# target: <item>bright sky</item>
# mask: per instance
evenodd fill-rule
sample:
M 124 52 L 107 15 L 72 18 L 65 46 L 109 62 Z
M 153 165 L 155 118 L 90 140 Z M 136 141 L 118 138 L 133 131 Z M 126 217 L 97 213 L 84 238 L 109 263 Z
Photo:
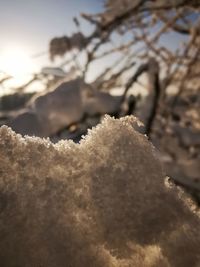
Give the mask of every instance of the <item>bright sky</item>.
M 103 8 L 103 0 L 0 0 L 0 8 L 1 12 L 0 19 L 0 35 L 1 39 L 0 46 L 0 71 L 4 71 L 12 75 L 19 80 L 19 84 L 23 83 L 24 77 L 30 79 L 27 74 L 39 71 L 43 67 L 49 64 L 49 57 L 48 53 L 44 56 L 32 59 L 33 56 L 43 52 L 48 52 L 49 41 L 53 38 L 71 34 L 72 33 L 78 31 L 73 21 L 73 17 L 79 17 L 80 12 L 89 13 L 99 13 Z M 165 36 L 162 41 L 163 45 L 168 45 L 173 49 L 177 48 L 183 36 L 173 35 Z M 108 62 L 104 60 L 103 62 L 97 61 L 90 68 L 90 76 L 95 78 L 95 73 L 100 69 L 104 67 Z M 81 20 L 81 30 L 86 34 L 91 31 L 91 25 L 83 20 Z M 16 80 L 14 82 L 14 86 L 18 84 Z M 112 63 L 113 59 L 108 61 Z
M 16 63 L 18 66 L 18 74 L 20 74 L 20 69 L 24 69 L 22 65 L 27 65 L 27 72 L 40 66 L 44 65 L 44 62 L 48 62 L 48 55 L 42 57 L 34 60 L 34 63 L 30 59 L 31 56 L 44 51 L 48 51 L 48 45 L 50 40 L 54 37 L 69 34 L 76 31 L 76 28 L 73 22 L 73 17 L 78 16 L 80 12 L 91 13 L 95 13 L 101 10 L 103 5 L 101 0 L 35 0 L 0 0 L 0 8 L 1 12 L 0 21 L 0 34 L 1 38 L 0 47 L 0 71 L 2 67 L 7 70 L 12 74 L 16 74 Z M 88 32 L 90 26 L 86 23 L 81 23 L 84 32 Z M 12 67 L 11 60 L 16 59 Z

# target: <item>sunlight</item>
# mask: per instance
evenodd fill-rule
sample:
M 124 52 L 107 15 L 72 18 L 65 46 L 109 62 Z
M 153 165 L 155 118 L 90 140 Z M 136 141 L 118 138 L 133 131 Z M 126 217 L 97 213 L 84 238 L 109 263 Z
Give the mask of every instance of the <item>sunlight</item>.
M 33 73 L 36 71 L 36 67 L 34 63 L 25 50 L 20 48 L 9 48 L 5 50 L 0 54 L 0 70 L 12 76 L 14 77 L 12 78 L 19 78 L 28 74 Z

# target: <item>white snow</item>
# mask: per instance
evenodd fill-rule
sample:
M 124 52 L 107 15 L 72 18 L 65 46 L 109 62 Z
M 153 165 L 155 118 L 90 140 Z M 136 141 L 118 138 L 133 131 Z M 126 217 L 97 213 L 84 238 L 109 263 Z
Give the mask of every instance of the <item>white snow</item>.
M 84 83 L 82 79 L 78 78 L 61 84 L 53 90 L 42 95 L 40 95 L 34 98 L 28 108 L 24 110 L 9 122 L 7 123 L 12 129 L 21 134 L 36 135 L 34 136 L 46 137 L 55 134 L 60 130 L 69 126 L 70 124 L 79 122 L 84 115 L 92 116 L 98 114 L 114 113 L 118 111 L 121 97 L 117 96 L 113 96 L 108 93 L 103 92 L 99 92 L 96 90 L 92 90 L 88 85 Z
M 100 125 L 95 128 L 78 144 L 68 141 L 61 141 L 55 145 L 48 140 L 37 138 L 27 137 L 23 138 L 4 125 L 0 130 L 0 265 L 6 267 L 25 266 L 62 267 L 66 266 L 75 267 L 158 267 L 169 266 L 173 267 L 200 266 L 200 226 L 198 214 L 194 213 L 180 192 L 174 187 L 165 185 L 163 172 L 155 150 L 146 137 L 134 130 L 137 126 L 137 120 L 133 117 L 127 117 L 117 120 L 107 116 Z

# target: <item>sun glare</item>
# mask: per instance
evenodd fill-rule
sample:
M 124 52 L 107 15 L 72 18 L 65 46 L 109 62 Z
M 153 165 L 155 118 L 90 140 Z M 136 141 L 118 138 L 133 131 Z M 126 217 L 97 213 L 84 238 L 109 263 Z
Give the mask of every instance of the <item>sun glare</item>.
M 28 74 L 34 73 L 36 70 L 36 68 L 33 61 L 32 60 L 28 55 L 28 53 L 22 49 L 15 48 L 11 48 L 4 51 L 0 54 L 0 70 L 12 76 L 14 77 L 12 78 L 18 78 L 24 76 Z

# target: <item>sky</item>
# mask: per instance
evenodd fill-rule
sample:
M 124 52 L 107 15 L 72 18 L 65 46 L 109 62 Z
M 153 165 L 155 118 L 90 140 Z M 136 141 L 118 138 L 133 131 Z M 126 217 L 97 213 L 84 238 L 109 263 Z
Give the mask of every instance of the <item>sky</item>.
M 0 34 L 1 38 L 0 45 L 0 55 L 13 48 L 20 47 L 20 49 L 24 49 L 29 56 L 35 55 L 41 52 L 48 51 L 48 46 L 49 42 L 53 37 L 67 35 L 77 30 L 73 20 L 74 15 L 78 17 L 80 12 L 91 13 L 96 13 L 102 10 L 103 6 L 103 2 L 100 0 L 30 0 L 0 0 Z M 90 30 L 89 24 L 81 22 L 82 28 L 86 33 Z M 45 57 L 36 59 L 37 63 L 42 60 L 44 61 Z
M 103 0 L 0 0 L 0 75 L 2 70 L 6 71 L 6 64 L 7 66 L 7 72 L 15 77 L 21 76 L 20 70 L 27 70 L 27 74 L 37 73 L 43 67 L 52 65 L 50 64 L 48 50 L 50 40 L 55 37 L 59 37 L 77 32 L 77 29 L 73 21 L 74 16 L 80 18 L 80 12 L 91 14 L 100 13 L 103 9 Z M 183 40 L 183 36 L 175 34 L 166 34 L 162 40 L 162 46 L 166 45 L 172 49 L 177 49 L 179 43 Z M 109 62 L 111 64 L 115 58 L 108 58 L 107 60 L 97 61 L 90 66 L 89 80 L 94 78 L 102 68 L 105 68 Z M 92 29 L 89 23 L 82 19 L 81 22 L 81 31 L 86 35 L 90 33 Z M 114 39 L 114 43 L 121 42 L 119 36 Z M 24 77 L 19 78 L 19 84 L 24 83 Z M 35 56 L 41 53 L 45 55 L 39 57 Z M 10 86 L 10 79 L 8 82 L 8 86 Z M 31 79 L 27 75 L 26 79 Z M 13 84 L 17 84 L 16 79 Z
M 103 0 L 0 0 L 0 55 L 6 51 L 4 50 L 10 51 L 12 48 L 17 47 L 23 48 L 30 57 L 41 53 L 42 52 L 48 51 L 48 45 L 50 40 L 55 37 L 59 37 L 65 35 L 71 35 L 71 33 L 78 31 L 73 21 L 74 16 L 79 17 L 80 12 L 89 13 L 97 13 L 103 10 Z M 164 44 L 168 41 L 169 46 L 176 46 L 176 42 L 180 40 L 181 36 L 174 35 L 176 36 L 166 37 L 169 39 L 164 39 Z M 86 33 L 90 31 L 90 25 L 82 19 L 81 24 L 81 29 Z M 45 56 L 36 58 L 36 65 L 48 59 L 48 54 Z

